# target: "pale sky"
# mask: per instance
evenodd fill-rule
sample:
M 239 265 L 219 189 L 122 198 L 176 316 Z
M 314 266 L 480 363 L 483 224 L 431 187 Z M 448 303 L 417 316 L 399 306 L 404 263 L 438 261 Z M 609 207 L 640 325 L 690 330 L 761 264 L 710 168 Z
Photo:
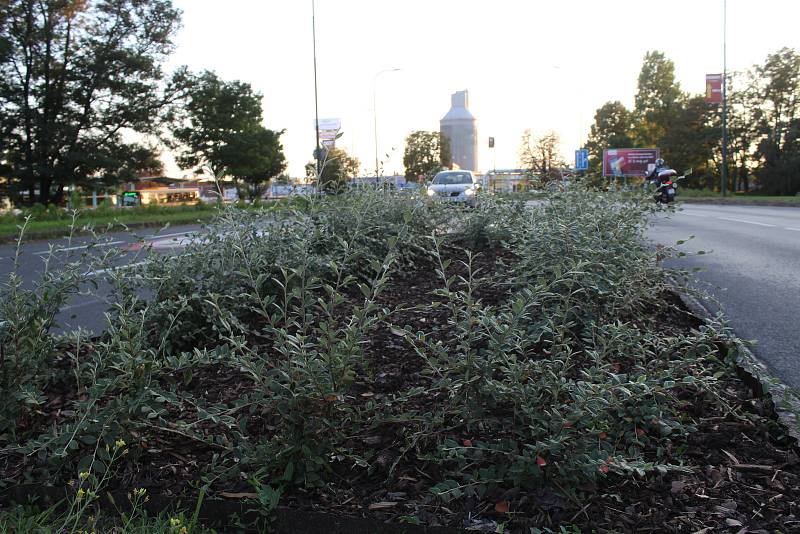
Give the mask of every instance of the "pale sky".
M 318 100 L 320 118 L 340 118 L 344 134 L 337 144 L 361 159 L 364 174 L 374 172 L 373 88 L 377 97 L 378 154 L 391 154 L 384 166 L 386 173 L 403 173 L 402 157 L 405 137 L 414 130 L 439 131 L 439 121 L 450 108 L 450 94 L 458 90 L 469 89 L 470 109 L 478 122 L 480 170 L 515 167 L 522 133 L 527 128 L 538 134 L 553 129 L 561 136 L 563 153 L 568 162 L 586 138 L 596 109 L 611 99 L 632 107 L 639 70 L 647 50 L 661 50 L 675 63 L 677 79 L 685 91 L 703 93 L 706 73 L 722 72 L 723 0 L 316 0 Z M 192 70 L 214 69 L 223 79 L 246 81 L 263 94 L 264 126 L 286 132 L 282 138 L 291 176 L 301 176 L 315 146 L 311 0 L 173 0 L 183 11 L 183 22 L 168 69 L 187 64 Z M 744 70 L 784 46 L 800 49 L 800 0 L 728 0 L 728 70 Z M 487 147 L 489 135 L 496 138 L 496 155 Z M 168 164 L 169 175 L 178 175 L 177 167 Z M 380 70 L 401 69 L 374 77 Z

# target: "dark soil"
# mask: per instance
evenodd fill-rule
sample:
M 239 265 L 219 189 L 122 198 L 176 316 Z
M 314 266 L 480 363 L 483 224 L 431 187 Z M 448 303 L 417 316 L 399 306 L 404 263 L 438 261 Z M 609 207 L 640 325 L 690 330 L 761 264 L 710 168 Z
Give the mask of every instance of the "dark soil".
M 583 532 L 800 532 L 800 458 L 774 418 L 769 403 L 756 397 L 737 376 L 724 375 L 719 398 L 686 392 L 679 409 L 697 422 L 698 431 L 691 435 L 682 459 L 692 472 L 634 479 L 609 476 L 595 486 L 583 486 L 576 494 L 567 494 L 558 487 L 546 487 L 530 493 L 513 488 L 499 489 L 478 500 L 472 498 L 444 505 L 432 496 L 430 488 L 439 475 L 415 464 L 396 448 L 405 429 L 404 423 L 381 422 L 369 435 L 351 437 L 347 444 L 355 451 L 369 457 L 378 468 L 371 473 L 352 465 L 337 467 L 342 483 L 306 491 L 297 490 L 282 497 L 281 504 L 299 510 L 312 510 L 398 522 L 404 515 L 430 525 L 483 526 L 486 530 L 510 520 L 513 532 L 528 532 L 527 527 L 579 526 Z M 426 389 L 432 382 L 424 361 L 406 341 L 400 330 L 429 332 L 447 339 L 449 312 L 446 306 L 421 311 L 418 306 L 443 300 L 433 292 L 443 286 L 434 269 L 425 269 L 396 278 L 380 298 L 380 304 L 395 311 L 375 330 L 364 350 L 365 364 L 346 398 L 336 400 L 355 408 L 370 402 L 380 402 L 413 388 Z M 153 494 L 196 495 L 198 471 L 211 462 L 215 454 L 231 449 L 233 438 L 224 424 L 198 424 L 193 437 L 170 428 L 137 435 L 115 485 L 120 488 L 145 487 Z M 190 380 L 179 372 L 169 377 L 171 385 L 208 402 L 228 403 L 258 391 L 252 377 L 217 363 L 194 371 Z M 475 295 L 488 305 L 498 305 L 508 297 L 509 287 L 502 283 L 503 264 L 513 263 L 514 256 L 498 248 L 480 253 L 473 264 L 485 276 L 496 276 L 495 283 L 482 285 Z M 687 311 L 678 296 L 669 292 L 658 295 L 644 320 L 665 325 L 673 332 L 687 332 L 703 323 Z M 254 488 L 235 474 L 212 483 L 210 497 L 242 498 L 252 494 Z M 230 414 L 254 437 L 268 436 L 276 429 L 267 415 L 242 411 Z M 34 460 L 13 454 L 0 461 L 0 478 L 19 480 Z M 59 421 L 58 412 L 70 397 L 69 391 L 55 391 L 41 419 L 26 424 L 52 425 Z M 466 258 L 457 246 L 444 251 L 453 261 L 448 274 L 467 276 L 466 267 L 457 262 Z M 197 420 L 197 412 L 192 406 L 170 407 L 173 417 L 189 422 Z M 437 403 L 436 392 L 415 397 L 419 413 L 433 410 Z M 509 512 L 496 512 L 496 503 L 508 502 Z M 202 440 L 216 435 L 214 446 Z

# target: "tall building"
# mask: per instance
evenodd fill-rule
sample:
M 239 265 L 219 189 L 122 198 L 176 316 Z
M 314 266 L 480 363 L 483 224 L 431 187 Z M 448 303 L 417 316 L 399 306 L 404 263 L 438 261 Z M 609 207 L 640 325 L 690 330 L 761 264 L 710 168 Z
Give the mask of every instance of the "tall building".
M 454 92 L 451 96 L 451 108 L 440 122 L 440 132 L 450 140 L 453 162 L 461 168 L 474 171 L 478 170 L 477 149 L 477 121 L 468 108 L 468 90 Z

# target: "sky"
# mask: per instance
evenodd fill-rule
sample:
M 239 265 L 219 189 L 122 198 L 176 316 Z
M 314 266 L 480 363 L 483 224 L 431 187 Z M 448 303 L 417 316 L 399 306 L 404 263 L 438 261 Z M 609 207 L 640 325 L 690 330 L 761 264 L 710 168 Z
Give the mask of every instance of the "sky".
M 517 167 L 521 137 L 526 128 L 538 135 L 552 130 L 560 135 L 562 153 L 568 162 L 585 141 L 597 107 L 616 99 L 632 109 L 638 75 L 646 51 L 659 50 L 675 63 L 676 77 L 682 88 L 692 93 L 704 93 L 705 74 L 723 71 L 723 0 L 174 0 L 183 13 L 183 25 L 176 37 L 176 49 L 165 68 L 187 65 L 192 71 L 215 70 L 223 79 L 248 81 L 263 96 L 264 126 L 285 132 L 282 138 L 290 176 L 302 176 L 315 147 L 312 1 L 316 12 L 317 79 L 319 118 L 340 118 L 343 135 L 336 144 L 360 159 L 364 174 L 374 173 L 376 125 L 378 151 L 386 173 L 403 173 L 402 157 L 405 137 L 414 130 L 439 131 L 439 121 L 450 109 L 450 95 L 457 90 L 469 90 L 470 110 L 478 121 L 479 171 Z M 727 70 L 745 70 L 783 47 L 800 48 L 800 0 L 727 0 Z M 167 170 L 170 175 L 184 175 L 168 157 Z M 497 141 L 494 151 L 487 146 L 490 135 Z

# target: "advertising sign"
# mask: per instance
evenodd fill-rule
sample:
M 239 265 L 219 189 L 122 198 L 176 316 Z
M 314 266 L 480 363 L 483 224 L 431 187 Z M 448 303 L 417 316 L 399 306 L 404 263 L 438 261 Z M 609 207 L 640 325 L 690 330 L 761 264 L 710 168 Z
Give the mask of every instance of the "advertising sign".
M 707 103 L 718 104 L 722 102 L 722 90 L 723 76 L 720 74 L 706 74 L 706 81 L 705 100 Z
M 575 151 L 575 169 L 580 171 L 581 170 L 588 170 L 588 149 L 580 149 Z
M 319 131 L 325 131 L 329 130 L 336 131 L 341 129 L 341 120 L 337 118 L 330 118 L 326 119 L 318 119 Z M 315 129 L 318 123 L 314 123 Z
M 648 167 L 652 169 L 655 165 L 655 161 L 659 158 L 659 149 L 655 148 L 649 148 L 645 149 L 612 149 L 604 150 L 603 155 L 603 176 L 629 177 L 634 176 L 645 177 L 648 172 Z

